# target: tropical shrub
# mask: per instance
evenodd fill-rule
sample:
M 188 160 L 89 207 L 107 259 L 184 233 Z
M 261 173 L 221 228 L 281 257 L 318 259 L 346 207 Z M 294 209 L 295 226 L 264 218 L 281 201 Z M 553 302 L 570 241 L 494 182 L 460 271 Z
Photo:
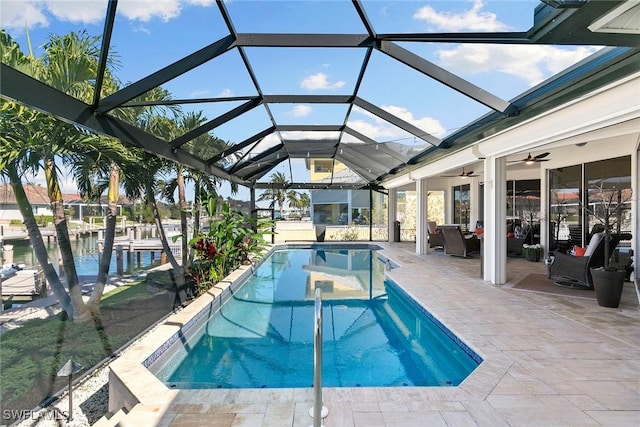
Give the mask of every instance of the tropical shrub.
M 221 210 L 210 223 L 208 232 L 195 236 L 189 241 L 189 245 L 195 250 L 196 258 L 191 267 L 189 274 L 195 283 L 196 293 L 201 294 L 221 280 L 242 264 L 251 262 L 252 258 L 260 254 L 268 245 L 263 236 L 271 233 L 272 221 L 263 219 L 248 219 L 240 212 L 231 210 L 228 204 L 224 204 Z M 210 213 L 215 213 L 215 200 L 210 199 L 212 208 L 209 213 L 211 217 L 215 217 Z

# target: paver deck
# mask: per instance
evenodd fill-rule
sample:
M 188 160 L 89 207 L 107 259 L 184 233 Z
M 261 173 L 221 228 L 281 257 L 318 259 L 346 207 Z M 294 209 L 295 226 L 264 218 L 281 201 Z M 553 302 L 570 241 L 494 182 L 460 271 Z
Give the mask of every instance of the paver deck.
M 413 253 L 414 246 L 405 244 L 384 244 L 383 254 L 401 266 L 389 272 L 390 277 L 480 354 L 486 360 L 459 387 L 351 388 L 325 388 L 324 403 L 330 412 L 323 425 L 340 427 L 359 426 L 501 426 L 598 425 L 619 426 L 636 425 L 640 419 L 640 310 L 633 283 L 626 283 L 622 304 L 616 309 L 599 307 L 595 299 L 530 292 L 490 284 L 479 277 L 479 259 L 461 259 L 438 253 L 418 256 Z M 199 426 L 308 426 L 313 424 L 308 412 L 312 401 L 312 389 L 251 389 L 247 390 L 168 390 L 155 401 L 137 405 L 118 425 Z M 508 281 L 514 281 L 528 271 L 544 272 L 545 265 L 511 258 L 508 262 Z

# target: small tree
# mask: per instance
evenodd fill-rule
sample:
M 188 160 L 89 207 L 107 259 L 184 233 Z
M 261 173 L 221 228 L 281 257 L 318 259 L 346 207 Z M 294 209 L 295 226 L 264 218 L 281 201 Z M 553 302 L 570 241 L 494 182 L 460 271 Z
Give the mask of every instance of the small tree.
M 584 210 L 598 220 L 604 227 L 604 256 L 603 265 L 605 270 L 609 269 L 609 260 L 611 233 L 612 227 L 617 225 L 619 230 L 622 211 L 625 204 L 631 200 L 633 191 L 629 188 L 619 188 L 615 185 L 607 186 L 604 180 L 590 187 L 596 192 L 589 201 L 593 203 L 593 207 L 590 203 L 582 206 Z

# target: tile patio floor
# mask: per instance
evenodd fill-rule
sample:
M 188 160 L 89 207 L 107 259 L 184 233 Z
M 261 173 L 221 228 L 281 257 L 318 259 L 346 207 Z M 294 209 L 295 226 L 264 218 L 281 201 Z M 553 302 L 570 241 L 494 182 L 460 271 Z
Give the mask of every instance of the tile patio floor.
M 330 427 L 474 426 L 634 426 L 640 424 L 640 309 L 633 284 L 626 283 L 621 306 L 617 309 L 599 307 L 594 299 L 544 294 L 491 285 L 479 278 L 479 259 L 463 259 L 451 257 L 438 252 L 416 257 L 413 244 L 384 244 L 384 255 L 402 266 L 390 272 L 391 277 L 482 356 L 485 360 L 475 372 L 457 388 L 366 388 L 324 389 L 324 403 L 330 412 L 323 425 Z M 126 426 L 312 426 L 308 413 L 312 400 L 312 389 L 276 389 L 272 390 L 172 390 L 171 398 L 136 406 L 120 424 Z M 531 263 L 521 259 L 508 259 L 508 280 L 512 283 L 528 271 L 545 272 L 543 263 Z

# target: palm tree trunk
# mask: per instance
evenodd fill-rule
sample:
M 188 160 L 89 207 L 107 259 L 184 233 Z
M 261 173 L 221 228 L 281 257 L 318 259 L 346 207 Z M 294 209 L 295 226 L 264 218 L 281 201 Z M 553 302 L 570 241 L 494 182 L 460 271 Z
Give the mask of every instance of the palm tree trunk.
M 182 265 L 185 270 L 189 270 L 188 245 L 188 240 L 187 207 L 185 189 L 185 182 L 182 167 L 177 167 L 177 183 L 180 213 L 181 230 L 182 238 L 181 236 L 182 252 Z
M 104 243 L 103 250 L 99 263 L 99 268 L 96 282 L 90 298 L 87 304 L 90 311 L 95 315 L 99 315 L 100 306 L 100 302 L 108 277 L 109 268 L 111 263 L 112 254 L 114 243 L 117 218 L 117 203 L 119 196 L 119 169 L 117 165 L 112 164 L 110 170 L 110 174 L 108 194 L 108 202 Z
M 66 279 L 69 291 L 71 302 L 74 308 L 75 320 L 84 321 L 90 319 L 90 314 L 83 300 L 81 289 L 77 273 L 68 231 L 68 227 L 64 210 L 62 195 L 57 177 L 55 161 L 51 158 L 45 160 L 45 173 L 51 206 L 54 218 L 54 224 Z
M 193 232 L 193 236 L 197 236 L 200 232 L 200 221 L 202 208 L 202 204 L 200 192 L 201 187 L 199 178 L 194 181 L 194 213 Z M 191 266 L 193 262 L 194 256 L 194 252 L 190 250 L 189 255 L 189 266 Z
M 58 275 L 53 266 L 49 261 L 47 250 L 36 222 L 32 207 L 28 200 L 16 169 L 11 164 L 6 167 L 15 196 L 18 207 L 22 215 L 34 253 L 44 273 L 46 279 L 63 309 L 66 313 L 69 319 L 74 320 L 74 309 L 69 296 L 60 280 Z
M 181 265 L 177 261 L 168 243 L 168 241 L 162 225 L 160 214 L 158 209 L 151 183 L 147 183 L 145 184 L 147 195 L 147 199 L 152 208 L 154 219 L 161 243 L 168 260 L 174 271 L 175 280 L 178 287 L 178 289 L 183 289 L 185 282 L 184 271 Z

